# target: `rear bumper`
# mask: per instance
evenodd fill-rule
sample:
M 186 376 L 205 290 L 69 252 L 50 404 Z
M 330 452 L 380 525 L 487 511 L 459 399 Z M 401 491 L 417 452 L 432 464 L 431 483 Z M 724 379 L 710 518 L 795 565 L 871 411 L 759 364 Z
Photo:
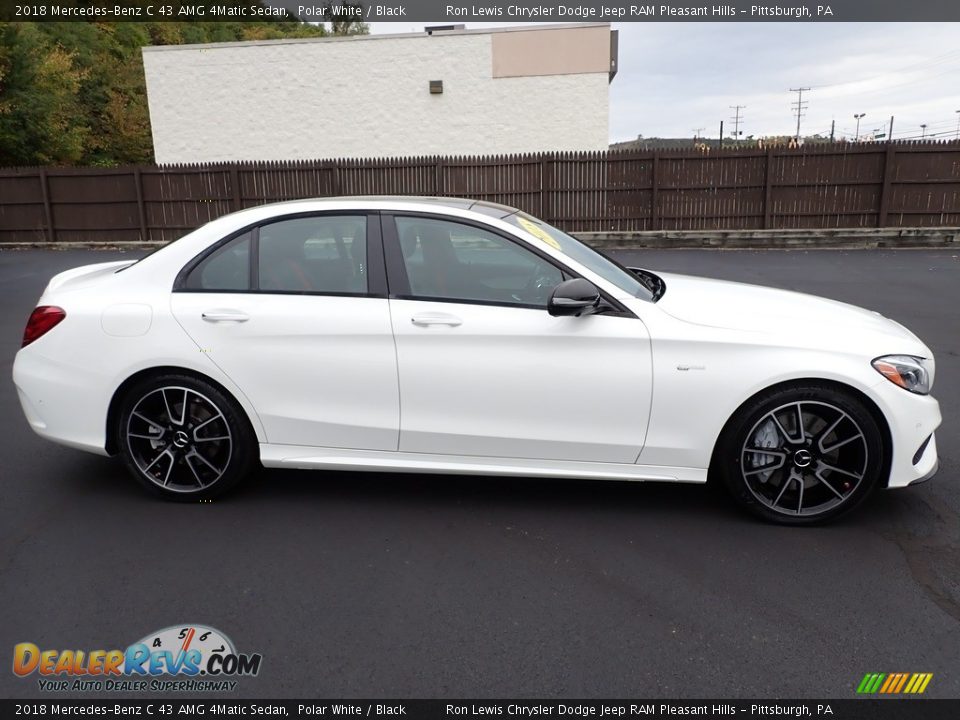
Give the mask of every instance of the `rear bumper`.
M 17 353 L 13 368 L 13 379 L 22 409 L 29 425 L 40 436 L 63 445 L 102 455 L 108 454 L 105 448 L 106 405 L 100 376 L 73 365 L 67 366 L 28 348 Z

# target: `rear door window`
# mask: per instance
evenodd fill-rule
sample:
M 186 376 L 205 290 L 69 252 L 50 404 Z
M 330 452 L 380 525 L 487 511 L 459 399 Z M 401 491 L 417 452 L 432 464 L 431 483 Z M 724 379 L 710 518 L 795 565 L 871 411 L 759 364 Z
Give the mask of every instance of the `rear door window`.
M 263 292 L 287 292 L 333 294 L 364 294 L 368 291 L 366 252 L 367 216 L 317 216 L 290 219 L 264 225 L 259 228 L 258 253 L 258 271 L 259 289 Z

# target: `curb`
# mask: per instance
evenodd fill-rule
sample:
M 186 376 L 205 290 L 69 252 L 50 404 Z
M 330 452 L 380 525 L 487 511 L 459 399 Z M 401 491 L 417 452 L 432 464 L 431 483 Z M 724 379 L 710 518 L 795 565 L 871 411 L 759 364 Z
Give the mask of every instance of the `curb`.
M 14 250 L 25 250 L 38 249 L 54 251 L 76 250 L 131 251 L 154 250 L 169 244 L 165 242 L 142 242 L 138 241 L 130 242 L 96 242 L 92 241 L 84 242 L 53 242 L 38 241 L 34 242 L 22 242 L 0 243 L 0 252 Z
M 745 249 L 768 250 L 855 249 L 941 249 L 960 248 L 960 227 L 936 228 L 870 229 L 804 230 L 718 230 L 696 231 L 619 231 L 574 233 L 577 238 L 598 249 L 606 250 L 679 249 Z M 134 251 L 152 250 L 165 246 L 167 242 L 55 242 L 33 241 L 28 242 L 0 243 L 0 251 L 36 249 L 57 250 L 95 250 Z
M 579 239 L 599 249 L 763 249 L 767 250 L 852 249 L 927 249 L 960 248 L 960 228 L 944 228 L 801 230 L 657 231 L 631 232 L 590 232 L 576 233 Z

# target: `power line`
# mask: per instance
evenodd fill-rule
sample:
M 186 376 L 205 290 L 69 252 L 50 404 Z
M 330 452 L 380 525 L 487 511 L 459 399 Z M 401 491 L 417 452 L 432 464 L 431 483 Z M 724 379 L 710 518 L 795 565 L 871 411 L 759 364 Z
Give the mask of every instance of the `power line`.
M 799 143 L 800 137 L 800 132 L 801 118 L 804 116 L 808 103 L 803 100 L 803 93 L 811 90 L 811 87 L 799 87 L 801 88 L 790 89 L 790 92 L 794 92 L 798 93 L 798 100 L 790 105 L 794 108 L 797 120 L 795 140 Z
M 945 119 L 938 121 L 930 122 L 926 123 L 928 128 L 951 128 L 955 125 L 956 119 Z M 913 127 L 920 127 L 919 124 Z
M 938 65 L 947 64 L 960 60 L 960 50 L 954 50 L 931 58 L 894 69 L 888 70 L 881 74 L 858 79 L 819 85 L 815 86 L 815 89 L 821 90 L 868 82 L 872 80 L 884 78 L 895 74 L 912 71 L 916 72 L 922 69 Z
M 926 83 L 937 78 L 947 75 L 958 73 L 958 68 L 950 68 L 937 73 L 930 74 L 920 78 L 907 81 L 866 90 L 851 92 L 847 92 L 843 94 L 843 98 L 859 97 L 873 95 L 907 87 L 916 88 L 919 84 Z
M 957 136 L 960 132 L 960 117 L 956 120 L 943 120 L 935 122 L 907 126 L 907 130 L 901 130 L 899 139 L 905 140 Z
M 915 135 L 901 136 L 896 139 L 900 140 L 918 140 L 942 137 L 948 137 L 954 135 L 954 130 L 945 130 L 940 132 L 930 133 Z
M 899 131 L 901 135 L 899 139 L 922 139 L 926 137 L 942 136 L 947 135 L 956 134 L 957 130 L 957 120 L 950 119 L 914 125 L 908 125 Z M 892 139 L 892 133 L 889 134 Z M 919 135 L 916 133 L 920 131 Z

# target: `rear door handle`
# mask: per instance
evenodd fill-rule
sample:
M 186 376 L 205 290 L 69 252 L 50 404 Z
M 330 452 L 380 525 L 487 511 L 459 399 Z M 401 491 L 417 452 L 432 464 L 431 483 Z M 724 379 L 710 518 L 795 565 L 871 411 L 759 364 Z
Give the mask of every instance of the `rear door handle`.
M 462 324 L 462 320 L 453 315 L 442 313 L 426 313 L 422 314 L 414 315 L 411 319 L 412 324 L 419 326 L 444 325 L 446 326 L 455 327 Z
M 235 322 L 240 323 L 248 321 L 250 318 L 246 313 L 236 310 L 210 310 L 202 312 L 201 316 L 204 321 L 213 323 L 220 322 Z

